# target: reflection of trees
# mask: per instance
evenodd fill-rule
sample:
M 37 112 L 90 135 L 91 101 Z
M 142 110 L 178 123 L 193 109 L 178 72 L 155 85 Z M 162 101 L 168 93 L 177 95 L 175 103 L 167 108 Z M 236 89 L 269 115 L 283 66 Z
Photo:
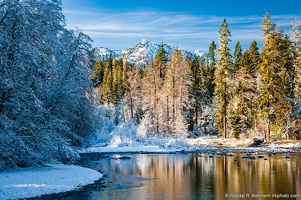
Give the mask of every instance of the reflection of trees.
M 175 196 L 195 196 L 222 199 L 226 193 L 233 194 L 284 194 L 300 194 L 301 187 L 300 168 L 300 164 L 301 160 L 292 157 L 287 161 L 283 155 L 274 155 L 266 160 L 256 158 L 255 160 L 247 159 L 242 159 L 242 154 L 238 154 L 234 157 L 222 156 L 215 156 L 211 159 L 208 155 L 192 154 L 190 155 L 160 155 L 155 157 L 151 157 L 149 161 L 138 164 L 142 176 L 161 178 L 158 187 L 162 190 L 169 194 L 175 194 Z
M 153 197 L 166 197 L 176 199 L 183 199 L 191 197 L 203 197 L 206 199 L 224 199 L 224 194 L 282 194 L 301 194 L 301 171 L 300 166 L 301 160 L 296 156 L 292 155 L 290 159 L 286 160 L 283 155 L 273 155 L 266 160 L 256 158 L 255 160 L 247 159 L 242 159 L 243 154 L 237 154 L 233 157 L 225 156 L 219 156 L 209 157 L 208 154 L 190 154 L 186 155 L 180 154 L 166 154 L 162 155 L 140 155 L 132 156 L 131 160 L 116 162 L 112 167 L 113 171 L 125 174 L 132 174 L 156 179 L 144 183 L 145 187 L 142 186 L 143 194 Z

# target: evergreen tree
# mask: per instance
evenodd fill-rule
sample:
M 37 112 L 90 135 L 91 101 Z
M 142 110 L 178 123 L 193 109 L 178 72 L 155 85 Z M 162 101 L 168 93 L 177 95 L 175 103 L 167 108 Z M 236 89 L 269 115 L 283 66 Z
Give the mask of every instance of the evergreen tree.
M 233 65 L 232 71 L 231 69 L 233 75 L 235 76 L 235 73 L 239 70 L 241 66 L 242 52 L 242 48 L 239 41 L 236 44 L 234 52 L 234 57 L 233 55 L 234 60 Z
M 293 62 L 293 68 L 294 72 L 292 84 L 293 84 L 293 98 L 290 99 L 291 103 L 295 103 L 297 105 L 294 105 L 293 113 L 291 116 L 292 118 L 289 131 L 290 138 L 295 139 L 301 139 L 301 120 L 300 111 L 301 94 L 301 39 L 300 22 L 296 20 L 294 20 L 292 26 L 291 35 L 292 47 L 291 45 L 292 50 Z
M 195 55 L 192 61 L 189 55 L 186 59 L 186 62 L 189 63 L 190 69 L 190 74 L 191 80 L 190 78 L 189 95 L 189 112 L 188 116 L 189 122 L 188 131 L 195 131 L 198 129 L 200 112 L 201 114 L 202 110 L 202 101 L 205 99 L 203 89 L 203 84 L 201 70 L 202 67 L 200 61 L 199 57 Z
M 215 84 L 214 75 L 216 67 L 216 60 L 215 55 L 216 45 L 214 41 L 212 41 L 211 45 L 210 43 L 208 54 L 206 55 L 205 56 L 206 69 L 205 71 L 207 79 L 207 83 L 206 84 L 208 97 L 212 100 L 214 93 Z
M 259 55 L 258 54 L 258 49 L 255 41 L 250 45 L 250 50 L 246 50 L 243 54 L 240 61 L 240 69 L 236 72 L 234 81 L 232 81 L 232 97 L 228 107 L 229 111 L 229 119 L 232 132 L 234 134 L 235 138 L 239 138 L 241 133 L 245 133 L 252 128 L 256 128 L 258 105 L 257 99 L 259 98 L 259 94 L 257 88 L 257 71 L 253 69 L 257 67 Z M 252 61 L 256 61 L 255 63 Z
M 282 30 L 274 31 L 267 31 L 266 24 L 270 24 L 271 29 L 268 30 L 273 30 L 275 26 L 271 25 L 271 23 L 265 23 L 269 20 L 268 15 L 266 15 L 263 28 L 265 40 L 263 48 L 260 56 L 261 60 L 259 71 L 261 84 L 260 87 L 260 97 L 259 101 L 260 105 L 260 111 L 262 116 L 266 122 L 266 128 L 265 137 L 268 141 L 270 138 L 270 133 L 271 129 L 276 135 L 276 137 L 282 137 L 286 132 L 286 125 L 287 121 L 286 116 L 290 109 L 290 105 L 287 100 L 287 96 L 288 97 L 291 90 L 289 82 L 290 78 L 289 76 L 291 68 L 291 58 L 289 54 L 289 44 L 287 36 L 284 35 Z
M 259 66 L 260 59 L 258 58 L 260 57 L 259 50 L 257 46 L 257 42 L 254 40 L 251 44 L 250 48 L 249 49 L 249 53 L 250 61 L 249 65 L 246 66 L 248 71 L 254 79 L 257 77 L 258 73 L 257 73 Z
M 104 70 L 105 66 L 104 60 L 100 60 L 102 61 L 96 61 L 94 65 L 94 68 L 93 73 L 91 77 L 93 87 L 97 87 L 101 85 L 103 81 L 104 74 Z
M 296 20 L 294 20 L 292 26 L 291 34 L 292 48 L 292 53 L 294 58 L 293 62 L 294 74 L 294 98 L 298 100 L 300 100 L 301 98 L 301 39 L 300 22 Z
M 115 106 L 119 104 L 120 104 L 121 100 L 123 97 L 122 90 L 123 92 L 123 73 L 122 66 L 123 68 L 122 60 L 116 60 L 116 58 L 114 58 L 113 61 L 112 69 L 113 79 L 113 85 L 112 96 L 113 102 L 112 102 Z
M 166 73 L 167 62 L 168 60 L 167 53 L 164 48 L 164 44 L 163 43 L 159 46 L 159 50 L 154 59 L 154 66 L 159 69 L 159 70 L 160 77 L 163 81 Z
M 257 42 L 254 40 L 251 44 L 249 50 L 249 62 L 247 63 L 244 61 L 243 65 L 246 69 L 246 71 L 250 78 L 247 86 L 247 90 L 250 96 L 249 100 L 249 107 L 251 110 L 251 116 L 253 125 L 252 126 L 257 132 L 258 122 L 259 105 L 258 98 L 259 100 L 258 81 L 258 76 L 259 78 L 258 72 L 260 61 L 260 57 L 259 50 L 257 46 Z
M 270 16 L 268 12 L 266 12 L 265 15 L 265 17 L 263 21 L 263 26 L 262 30 L 263 34 L 262 36 L 264 40 L 272 33 L 275 32 L 275 28 L 276 26 L 275 24 L 271 22 Z
M 246 50 L 242 55 L 241 48 L 239 43 L 236 44 L 236 48 L 234 53 L 235 61 L 234 59 L 235 70 L 231 80 L 231 99 L 229 103 L 229 122 L 231 127 L 232 133 L 237 138 L 239 138 L 241 133 L 246 133 L 250 129 L 254 127 L 256 129 L 258 106 L 257 100 L 259 96 L 257 88 L 257 73 L 259 57 L 259 54 L 256 41 L 253 41 L 251 45 L 249 50 Z
M 215 126 L 218 131 L 223 134 L 226 139 L 227 135 L 227 108 L 229 100 L 230 91 L 229 90 L 229 85 L 230 71 L 232 64 L 230 50 L 228 47 L 228 44 L 231 40 L 228 38 L 232 36 L 231 35 L 225 18 L 219 31 L 220 46 L 217 51 L 217 54 L 219 57 L 216 64 L 215 77 L 215 92 L 214 92 L 217 97 L 217 101 L 215 119 Z
M 104 70 L 104 75 L 103 82 L 100 88 L 99 89 L 100 96 L 102 101 L 104 104 L 108 104 L 113 103 L 113 66 L 113 59 L 111 56 L 108 60 Z

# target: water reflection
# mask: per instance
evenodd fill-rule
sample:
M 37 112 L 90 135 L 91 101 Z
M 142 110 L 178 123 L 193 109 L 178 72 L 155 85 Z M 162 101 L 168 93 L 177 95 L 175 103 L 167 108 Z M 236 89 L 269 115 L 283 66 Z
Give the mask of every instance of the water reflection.
M 179 154 L 151 155 L 145 154 L 131 155 L 131 159 L 124 160 L 120 159 L 101 158 L 94 160 L 86 160 L 84 164 L 100 171 L 109 172 L 109 177 L 106 181 L 107 187 L 100 191 L 94 191 L 76 198 L 93 199 L 227 199 L 238 199 L 234 197 L 244 197 L 244 199 L 254 199 L 254 197 L 263 197 L 255 199 L 276 199 L 272 196 L 275 194 L 299 195 L 299 198 L 288 198 L 291 199 L 301 199 L 301 154 L 292 154 L 289 159 L 286 159 L 283 154 L 269 156 L 264 154 L 265 160 L 254 155 L 257 159 L 242 159 L 243 154 L 238 153 L 233 156 L 209 156 L 209 154 Z

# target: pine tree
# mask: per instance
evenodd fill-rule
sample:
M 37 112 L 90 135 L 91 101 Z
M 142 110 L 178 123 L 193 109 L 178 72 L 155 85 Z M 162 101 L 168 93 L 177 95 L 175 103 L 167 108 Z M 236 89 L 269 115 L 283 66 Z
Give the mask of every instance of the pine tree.
M 186 62 L 189 63 L 190 69 L 190 74 L 191 80 L 190 78 L 189 93 L 189 111 L 188 116 L 189 122 L 188 131 L 196 131 L 198 127 L 199 123 L 199 118 L 200 114 L 202 111 L 202 106 L 203 102 L 201 102 L 205 99 L 205 95 L 203 91 L 203 83 L 201 69 L 202 67 L 200 61 L 199 57 L 195 55 L 192 60 L 188 55 L 186 58 Z
M 216 64 L 215 77 L 215 92 L 214 92 L 217 97 L 216 113 L 215 118 L 215 126 L 218 131 L 223 134 L 226 139 L 227 135 L 227 108 L 229 100 L 229 93 L 230 95 L 229 86 L 230 71 L 232 64 L 230 50 L 228 47 L 228 44 L 231 40 L 228 38 L 232 36 L 231 35 L 225 18 L 219 31 L 220 46 L 217 51 L 217 54 L 219 57 Z
M 259 66 L 260 58 L 259 60 L 260 53 L 259 55 L 259 50 L 257 46 L 257 42 L 254 40 L 251 44 L 250 49 L 249 47 L 249 52 L 250 62 L 248 66 L 247 67 L 248 73 L 250 73 L 253 78 L 256 78 L 257 73 Z
M 229 121 L 231 128 L 233 135 L 234 133 L 235 138 L 239 138 L 241 133 L 246 133 L 250 129 L 254 127 L 256 129 L 258 106 L 257 100 L 259 96 L 257 89 L 257 72 L 259 59 L 259 55 L 256 41 L 253 41 L 251 45 L 249 50 L 247 50 L 243 53 L 241 53 L 241 48 L 238 42 L 234 54 L 235 59 L 234 64 L 236 65 L 233 75 L 232 73 L 231 86 L 231 99 L 228 106 L 229 112 Z
M 259 99 L 258 82 L 258 72 L 260 61 L 260 57 L 259 50 L 257 46 L 257 42 L 254 40 L 251 44 L 249 50 L 249 62 L 247 63 L 243 63 L 246 68 L 247 73 L 250 77 L 250 81 L 247 86 L 248 88 L 247 90 L 250 94 L 249 103 L 249 107 L 251 110 L 251 116 L 253 124 L 252 127 L 254 127 L 255 131 L 257 131 L 258 123 L 259 104 L 258 99 Z
M 263 26 L 262 30 L 263 34 L 262 36 L 264 40 L 271 34 L 275 32 L 275 28 L 276 26 L 275 24 L 271 22 L 270 16 L 268 12 L 266 12 L 265 15 L 265 17 L 263 21 Z
M 167 62 L 168 60 L 167 53 L 164 48 L 164 44 L 163 43 L 159 46 L 159 50 L 154 59 L 154 66 L 159 69 L 159 70 L 160 77 L 163 81 L 166 73 Z
M 234 52 L 234 57 L 233 55 L 234 60 L 233 67 L 231 71 L 234 76 L 235 76 L 235 73 L 239 70 L 241 66 L 242 52 L 242 48 L 239 41 L 236 44 Z
M 235 74 L 235 79 L 232 83 L 232 97 L 228 107 L 229 111 L 229 119 L 232 131 L 235 137 L 235 138 L 239 138 L 241 133 L 245 133 L 252 128 L 256 128 L 258 105 L 257 99 L 259 98 L 259 94 L 257 88 L 257 72 L 259 55 L 255 40 L 251 45 L 249 50 L 246 50 L 242 55 L 240 61 L 240 65 L 239 69 Z
M 122 60 L 116 60 L 116 58 L 113 58 L 112 70 L 113 80 L 112 86 L 113 86 L 112 92 L 112 96 L 113 102 L 112 102 L 115 106 L 118 105 L 123 97 L 122 93 L 123 87 L 122 89 L 123 83 L 123 79 L 122 81 L 123 76 L 122 71 L 123 63 L 122 65 Z
M 112 71 L 113 65 L 113 59 L 111 56 L 108 60 L 104 70 L 104 79 L 102 84 L 100 88 L 99 87 L 99 91 L 101 98 L 102 102 L 105 104 L 109 104 L 113 102 L 113 69 Z
M 205 83 L 207 90 L 207 95 L 211 103 L 214 93 L 215 82 L 214 79 L 214 75 L 216 67 L 216 61 L 215 54 L 216 46 L 214 41 L 213 40 L 211 44 L 210 44 L 208 53 L 204 56 L 205 72 L 207 79 L 207 83 Z
M 292 48 L 292 52 L 295 59 L 293 60 L 294 76 L 294 98 L 298 100 L 300 100 L 301 98 L 301 39 L 300 22 L 296 20 L 294 20 L 292 26 L 291 34 Z
M 100 60 L 102 61 L 96 61 L 94 65 L 94 68 L 93 73 L 91 77 L 93 87 L 97 87 L 101 85 L 103 81 L 104 74 L 104 70 L 105 66 L 104 60 Z
M 300 22 L 296 20 L 294 20 L 292 25 L 291 36 L 292 45 L 291 46 L 292 50 L 293 62 L 293 66 L 292 66 L 294 71 L 292 83 L 293 91 L 293 98 L 290 99 L 291 103 L 295 103 L 294 107 L 292 111 L 293 114 L 290 116 L 292 117 L 289 132 L 290 138 L 295 139 L 301 139 L 301 128 L 300 130 L 301 124 L 300 108 L 301 96 L 301 39 Z
M 122 78 L 120 88 L 121 95 L 123 98 L 126 92 L 127 82 L 127 76 L 128 68 L 126 56 L 125 54 L 122 60 Z
M 290 78 L 289 76 L 291 68 L 291 59 L 289 53 L 289 44 L 287 36 L 284 35 L 282 30 L 274 31 L 275 26 L 271 23 L 267 14 L 263 24 L 264 40 L 264 45 L 260 56 L 261 60 L 259 72 L 260 76 L 260 97 L 259 101 L 260 105 L 260 112 L 266 123 L 266 128 L 265 139 L 268 140 L 270 139 L 270 133 L 271 129 L 276 135 L 276 137 L 281 137 L 285 134 L 286 130 L 286 125 L 287 121 L 286 116 L 290 109 L 290 105 L 286 99 L 289 95 L 290 91 L 290 86 L 289 82 Z

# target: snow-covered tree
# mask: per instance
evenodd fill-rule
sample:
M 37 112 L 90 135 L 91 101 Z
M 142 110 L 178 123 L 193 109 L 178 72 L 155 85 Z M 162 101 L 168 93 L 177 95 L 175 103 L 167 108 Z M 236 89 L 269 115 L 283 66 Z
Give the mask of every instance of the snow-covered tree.
M 229 121 L 232 133 L 237 138 L 239 138 L 241 133 L 245 133 L 249 130 L 256 127 L 258 108 L 258 104 L 257 100 L 259 97 L 259 93 L 257 87 L 257 77 L 258 75 L 257 70 L 258 66 L 259 56 L 257 45 L 255 41 L 253 41 L 249 49 L 245 51 L 240 59 L 240 63 L 239 70 L 235 74 L 235 78 L 232 82 L 232 97 L 228 107 L 229 111 Z
M 175 49 L 170 59 L 166 73 L 166 76 L 164 82 L 163 89 L 163 102 L 165 102 L 165 105 L 163 104 L 166 109 L 162 109 L 161 112 L 163 112 L 163 119 L 161 122 L 163 126 L 167 127 L 167 132 L 174 134 L 184 134 L 187 130 L 187 126 L 186 119 L 184 116 L 184 112 L 183 108 L 185 107 L 188 102 L 188 88 L 190 77 L 189 71 L 189 67 L 186 61 L 183 57 L 179 49 Z
M 67 31 L 64 27 L 64 17 L 61 10 L 61 0 L 44 1 L 40 0 L 5 0 L 0 2 L 0 47 L 1 51 L 0 58 L 0 131 L 1 137 L 0 170 L 6 167 L 25 166 L 38 164 L 44 160 L 55 158 L 69 160 L 75 158 L 70 144 L 77 145 L 82 145 L 85 137 L 91 129 L 89 125 L 90 114 L 87 108 L 92 105 L 89 99 L 90 82 L 86 65 L 85 53 L 89 45 L 89 38 L 80 32 Z
M 300 23 L 298 20 L 294 20 L 292 24 L 291 36 L 292 46 L 292 53 L 294 58 L 293 61 L 293 71 L 294 71 L 292 83 L 293 90 L 292 93 L 290 100 L 294 105 L 293 107 L 292 118 L 290 122 L 289 134 L 291 138 L 295 139 L 301 139 L 301 129 L 300 131 L 301 123 L 301 118 L 300 114 L 301 108 L 301 59 L 301 36 Z

